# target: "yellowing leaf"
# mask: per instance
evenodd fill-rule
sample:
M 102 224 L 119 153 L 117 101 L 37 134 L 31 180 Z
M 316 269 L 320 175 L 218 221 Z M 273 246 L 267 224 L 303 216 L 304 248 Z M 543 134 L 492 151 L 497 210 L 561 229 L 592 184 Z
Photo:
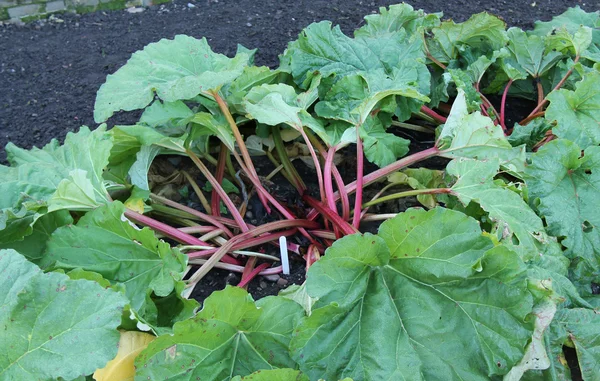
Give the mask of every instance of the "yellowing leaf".
M 96 370 L 93 376 L 95 381 L 133 381 L 135 373 L 134 361 L 138 354 L 148 346 L 148 344 L 156 338 L 155 336 L 147 333 L 134 331 L 121 331 L 118 352 L 115 358 L 107 363 L 104 368 Z

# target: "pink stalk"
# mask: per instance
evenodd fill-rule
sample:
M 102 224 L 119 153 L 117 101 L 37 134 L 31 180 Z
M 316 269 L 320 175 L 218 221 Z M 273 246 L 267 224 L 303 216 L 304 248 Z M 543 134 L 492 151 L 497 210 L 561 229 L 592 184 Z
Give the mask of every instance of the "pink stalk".
M 200 170 L 208 181 L 210 182 L 221 198 L 241 230 L 245 232 L 249 230 L 245 222 L 235 206 L 227 194 L 223 189 L 221 185 L 210 172 L 206 166 L 202 162 L 191 150 L 185 150 L 188 155 Z
M 289 220 L 285 221 L 277 221 L 265 224 L 248 231 L 240 234 L 230 239 L 222 246 L 192 275 L 188 281 L 189 285 L 194 285 L 201 279 L 230 251 L 237 245 L 246 240 L 277 229 L 302 226 L 305 228 L 313 229 L 318 225 L 314 222 L 306 220 Z
M 333 160 L 335 152 L 335 147 L 329 147 L 327 155 L 325 160 L 324 169 L 324 183 L 327 205 L 333 212 L 337 213 L 337 207 L 334 198 L 333 193 L 334 195 L 332 180 L 332 168 Z M 341 238 L 341 235 L 338 229 L 334 226 L 334 232 L 337 238 Z
M 215 177 L 218 183 L 222 183 L 224 175 L 226 163 L 227 158 L 228 150 L 225 144 L 221 142 L 219 156 L 215 173 Z M 220 198 L 217 189 L 213 188 L 211 196 L 211 209 L 213 216 L 220 216 Z
M 447 118 L 437 113 L 431 109 L 424 105 L 421 107 L 421 111 L 425 114 L 442 123 L 445 123 L 447 119 Z
M 375 182 L 381 178 L 399 170 L 429 158 L 440 154 L 440 150 L 435 146 L 430 148 L 405 157 L 383 168 L 381 168 L 363 177 L 363 187 L 367 186 Z M 353 193 L 357 187 L 357 182 L 355 181 L 345 186 L 345 191 L 349 194 Z M 311 220 L 317 217 L 319 212 L 313 208 L 307 215 L 306 219 Z M 336 200 L 340 197 L 339 192 L 335 192 L 334 196 Z
M 206 246 L 210 246 L 209 244 L 197 238 L 156 220 L 133 211 L 129 209 L 125 209 L 125 216 L 133 221 L 146 226 L 178 242 L 190 245 Z M 224 262 L 232 264 L 239 264 L 238 260 L 228 256 L 223 258 Z
M 312 207 L 318 211 L 324 217 L 330 221 L 346 235 L 354 234 L 359 232 L 358 229 L 351 225 L 340 217 L 338 214 L 330 210 L 329 208 L 313 198 L 305 194 L 302 198 Z
M 183 227 L 177 229 L 180 231 L 189 234 L 205 234 L 213 231 L 217 229 L 216 227 L 209 226 L 205 226 L 197 225 L 199 226 Z
M 248 239 L 235 245 L 230 251 L 241 250 L 256 246 L 273 241 L 277 240 L 282 236 L 289 236 L 294 235 L 297 231 L 296 227 L 295 228 L 275 233 L 269 233 L 252 238 L 248 238 Z M 188 253 L 188 257 L 193 258 L 199 258 L 209 256 L 213 254 L 218 251 L 218 248 L 205 249 L 207 250 L 191 252 Z
M 160 196 L 154 194 L 150 194 L 151 199 L 155 200 L 161 203 L 179 210 L 181 210 L 191 214 L 213 225 L 224 232 L 228 237 L 233 237 L 233 233 L 224 225 L 211 216 L 176 202 Z
M 554 88 L 553 91 L 560 89 L 573 72 L 573 67 L 571 67 L 559 82 Z M 525 120 L 531 120 L 530 117 L 531 117 L 539 112 L 548 102 L 547 98 L 537 105 L 537 106 L 528 116 Z M 577 55 L 572 63 L 576 64 L 579 60 L 581 56 Z M 521 121 L 519 125 L 524 125 Z
M 246 278 L 251 274 L 252 270 L 254 270 L 257 259 L 256 257 L 249 257 L 244 267 L 241 278 L 242 282 Z M 238 285 L 238 287 L 243 288 L 247 288 L 245 283 L 244 285 Z
M 271 265 L 268 263 L 262 263 L 262 264 L 253 269 L 244 279 L 244 277 L 238 285 L 238 287 L 242 288 L 246 286 L 251 280 L 261 273 L 261 271 L 265 270 Z
M 437 156 L 441 151 L 435 146 L 405 157 L 385 167 L 379 169 L 363 177 L 363 186 L 369 185 L 375 182 L 381 178 L 399 170 L 434 156 Z M 349 194 L 357 190 L 357 180 L 345 186 L 345 191 Z M 339 198 L 339 194 L 335 196 Z
M 324 230 L 311 230 L 310 233 L 316 237 L 332 240 L 335 240 L 336 238 L 335 234 L 330 231 Z
M 510 79 L 507 84 L 504 90 L 502 97 L 501 105 L 500 118 L 500 123 L 504 131 L 506 132 L 505 116 L 505 112 L 506 100 L 508 92 L 514 80 Z
M 350 204 L 347 193 L 343 191 L 345 186 L 342 178 L 334 162 L 332 160 L 332 171 L 338 190 L 340 190 L 341 197 L 342 211 L 342 215 L 345 220 L 348 220 L 350 215 Z M 310 130 L 304 130 L 307 131 L 307 135 L 313 145 L 320 153 L 321 157 L 326 158 L 327 156 L 327 152 L 323 146 L 318 140 L 315 136 L 310 133 Z
M 265 197 L 283 216 L 289 220 L 295 220 L 298 218 L 292 214 L 289 210 L 282 205 L 268 192 L 261 185 L 259 180 L 249 177 L 249 179 L 253 184 L 258 193 L 262 193 Z M 299 228 L 300 233 L 308 239 L 312 243 L 316 243 L 313 237 L 303 228 Z M 242 162 L 238 162 L 240 166 L 245 173 L 247 170 Z
M 303 128 L 299 128 L 298 130 L 301 134 L 308 148 L 314 163 L 317 175 L 318 182 L 319 186 L 321 201 L 325 203 L 326 197 L 324 186 L 323 171 L 322 173 L 320 162 L 315 152 L 314 148 L 309 139 L 306 133 Z
M 360 222 L 362 201 L 363 183 L 364 161 L 364 157 L 362 141 L 360 137 L 359 126 L 356 126 L 357 150 L 357 176 L 356 183 L 357 183 L 355 199 L 354 210 L 354 214 L 352 224 L 356 230 L 359 228 Z

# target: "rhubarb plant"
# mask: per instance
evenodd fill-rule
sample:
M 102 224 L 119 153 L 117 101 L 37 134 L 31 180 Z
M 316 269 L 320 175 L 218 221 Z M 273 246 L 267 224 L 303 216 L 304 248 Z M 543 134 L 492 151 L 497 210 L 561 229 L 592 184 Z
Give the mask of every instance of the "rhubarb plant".
M 122 372 L 138 379 L 292 380 L 451 379 L 570 379 L 574 362 L 585 380 L 595 380 L 600 368 L 598 296 L 600 277 L 599 199 L 600 143 L 600 13 L 573 8 L 548 22 L 538 22 L 532 32 L 509 27 L 498 17 L 482 12 L 459 24 L 399 3 L 365 18 L 365 24 L 350 37 L 326 20 L 309 26 L 282 52 L 279 68 L 254 66 L 255 51 L 240 46 L 233 59 L 212 51 L 206 40 L 183 36 L 150 44 L 134 54 L 98 91 L 94 116 L 100 127 L 69 134 L 62 145 L 55 141 L 40 149 L 6 148 L 10 165 L 0 167 L 0 242 L 5 301 L 0 308 L 0 340 L 10 350 L 0 364 L 0 374 L 14 380 L 27 374 L 36 379 L 78 379 L 103 368 L 115 355 L 121 331 L 141 331 L 157 337 Z M 246 289 L 257 276 L 277 277 L 304 259 L 306 282 L 255 302 Z M 203 300 L 202 309 L 191 297 L 214 267 L 242 274 L 240 282 Z M 118 125 L 119 113 L 143 109 L 138 124 Z M 576 348 L 567 363 L 563 346 Z M 518 103 L 531 108 L 525 114 L 512 107 Z M 96 304 L 84 313 L 78 306 Z M 289 193 L 278 193 L 290 183 Z

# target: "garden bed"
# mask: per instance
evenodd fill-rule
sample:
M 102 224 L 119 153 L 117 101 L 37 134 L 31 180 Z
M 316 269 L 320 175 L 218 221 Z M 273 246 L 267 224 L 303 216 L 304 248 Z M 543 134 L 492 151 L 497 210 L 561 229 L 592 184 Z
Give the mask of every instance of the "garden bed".
M 453 22 L 403 4 L 384 8 L 360 21 L 356 11 L 370 13 L 375 3 L 340 6 L 317 3 L 310 9 L 262 10 L 216 2 L 161 5 L 138 14 L 99 13 L 0 29 L 7 41 L 29 31 L 35 43 L 43 32 L 61 48 L 43 53 L 35 44 L 14 48 L 15 62 L 1 66 L 8 99 L 2 106 L 8 166 L 0 167 L 2 185 L 0 259 L 5 275 L 0 286 L 8 297 L 5 337 L 29 337 L 28 344 L 13 345 L 1 371 L 14 378 L 25 372 L 68 379 L 90 374 L 114 355 L 114 344 L 121 335 L 121 351 L 143 352 L 136 359 L 137 378 L 203 377 L 218 379 L 252 375 L 257 379 L 445 379 L 594 379 L 600 372 L 599 262 L 600 136 L 600 14 L 574 8 L 548 22 L 518 21 L 516 8 L 486 8 L 532 31 L 510 28 L 492 13 L 468 14 L 458 0 L 446 15 L 461 7 Z M 43 349 L 67 359 L 78 346 L 92 350 L 79 365 L 34 369 L 31 354 Z M 141 32 L 146 24 L 163 39 L 140 49 L 124 64 L 122 48 L 151 38 Z M 34 53 L 62 77 L 49 76 L 19 58 Z M 285 36 L 275 20 L 293 29 L 302 16 L 316 19 L 298 35 Z M 325 22 L 319 8 L 333 9 L 342 29 Z M 530 13 L 552 11 L 548 4 L 519 4 Z M 84 42 L 96 53 L 87 56 L 66 47 Z M 81 73 L 99 53 L 102 70 Z M 49 126 L 12 115 L 29 111 Z M 64 85 L 44 90 L 43 77 Z M 97 307 L 64 309 L 77 301 Z M 27 147 L 47 143 L 46 133 L 57 139 L 41 149 Z M 102 85 L 89 100 L 85 87 Z M 53 326 L 61 308 L 68 318 Z M 64 51 L 70 59 L 58 64 L 56 57 Z M 24 91 L 30 102 L 18 100 Z

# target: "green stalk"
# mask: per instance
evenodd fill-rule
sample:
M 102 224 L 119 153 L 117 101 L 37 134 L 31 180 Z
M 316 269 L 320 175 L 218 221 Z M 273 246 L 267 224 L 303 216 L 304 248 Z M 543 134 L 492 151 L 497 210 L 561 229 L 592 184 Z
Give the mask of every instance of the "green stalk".
M 295 186 L 294 181 L 290 176 L 287 171 L 285 171 L 283 164 L 279 163 L 275 157 L 269 151 L 265 151 L 267 157 L 276 168 L 282 167 L 280 168 L 284 171 L 280 174 L 293 186 Z M 266 178 L 266 179 L 270 179 L 269 175 L 270 177 L 274 176 L 274 174 L 269 174 Z
M 263 187 L 260 183 L 259 178 L 248 151 L 242 136 L 227 105 L 223 99 L 218 93 L 218 91 L 212 91 L 211 93 L 225 117 L 233 133 L 234 137 L 242 155 L 243 160 L 247 169 L 247 175 L 252 178 L 256 179 L 259 187 Z M 270 211 L 267 201 L 263 194 L 257 191 L 259 199 L 260 199 L 267 211 Z
M 281 137 L 280 128 L 277 126 L 272 126 L 271 130 L 275 147 L 281 163 L 283 166 L 290 179 L 293 179 L 292 183 L 299 193 L 302 194 L 306 191 L 306 186 L 295 168 L 289 158 L 285 149 L 283 141 Z
M 176 202 L 154 194 L 150 194 L 150 198 L 154 201 L 156 201 L 171 207 L 190 214 L 202 220 L 211 224 L 221 230 L 230 237 L 233 237 L 233 233 L 224 225 L 215 219 L 211 216 L 196 210 L 180 204 Z M 159 206 L 158 204 L 154 206 Z
M 430 128 L 425 127 L 418 125 L 412 124 L 396 121 L 392 121 L 392 125 L 398 127 L 410 130 L 427 133 L 431 134 L 435 133 L 433 132 L 435 131 Z
M 437 188 L 435 189 L 420 189 L 401 192 L 396 193 L 374 200 L 373 200 L 366 203 L 361 207 L 365 208 L 370 206 L 388 201 L 405 197 L 415 196 L 425 194 L 447 194 L 451 192 L 451 188 Z

